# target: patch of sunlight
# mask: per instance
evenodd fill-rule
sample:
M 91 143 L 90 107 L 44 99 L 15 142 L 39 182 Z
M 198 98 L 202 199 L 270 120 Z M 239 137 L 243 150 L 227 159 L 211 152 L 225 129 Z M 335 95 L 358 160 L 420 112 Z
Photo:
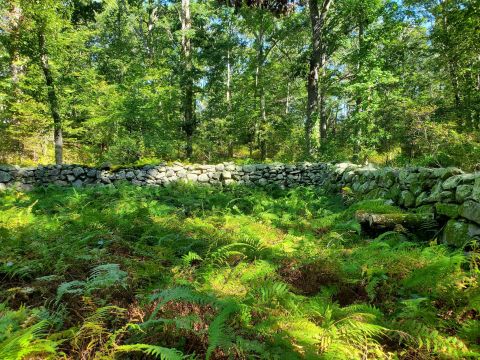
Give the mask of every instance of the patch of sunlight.
M 225 297 L 229 296 L 238 297 L 244 297 L 249 289 L 240 279 L 248 266 L 246 263 L 242 263 L 237 266 L 232 268 L 227 267 L 221 268 L 217 268 L 212 272 L 207 275 L 207 277 L 204 290 L 212 291 L 219 297 Z
M 242 235 L 244 237 L 260 240 L 263 245 L 268 246 L 273 246 L 283 241 L 286 235 L 286 234 L 279 229 L 257 221 L 248 216 L 226 216 L 226 222 L 224 226 L 224 231 Z

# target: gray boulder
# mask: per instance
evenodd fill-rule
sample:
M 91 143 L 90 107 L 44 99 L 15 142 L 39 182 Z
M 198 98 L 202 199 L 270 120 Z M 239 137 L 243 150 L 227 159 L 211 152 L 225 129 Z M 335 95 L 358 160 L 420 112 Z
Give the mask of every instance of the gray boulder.
M 72 171 L 74 176 L 77 177 L 78 177 L 86 172 L 85 171 L 83 168 L 79 167 L 75 167 Z
M 456 190 L 456 194 L 455 197 L 457 202 L 461 203 L 465 201 L 472 193 L 473 187 L 472 185 L 459 185 Z
M 465 222 L 461 221 L 453 220 L 453 219 L 448 221 L 442 233 L 441 237 L 441 241 L 445 244 L 457 247 L 462 247 L 467 243 L 472 240 L 472 238 L 469 233 L 469 224 Z
M 209 176 L 206 174 L 202 174 L 198 176 L 198 182 L 205 183 L 209 181 Z
M 2 183 L 8 182 L 12 179 L 11 175 L 8 172 L 0 171 L 0 182 L 4 182 Z
M 460 211 L 460 215 L 465 218 L 475 222 L 480 225 L 480 203 L 476 202 L 472 200 L 468 200 L 461 206 Z

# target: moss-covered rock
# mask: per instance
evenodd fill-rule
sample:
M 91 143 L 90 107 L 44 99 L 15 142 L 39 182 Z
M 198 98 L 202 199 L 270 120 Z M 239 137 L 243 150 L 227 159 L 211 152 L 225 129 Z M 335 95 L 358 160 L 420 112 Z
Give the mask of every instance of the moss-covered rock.
M 435 211 L 435 207 L 432 205 L 421 205 L 423 206 L 419 206 L 412 210 L 416 213 L 421 214 L 433 214 Z
M 386 192 L 384 189 L 380 188 L 376 188 L 367 193 L 364 198 L 368 200 L 371 199 L 375 199 L 384 198 L 386 194 Z
M 456 204 L 437 203 L 436 202 L 435 207 L 437 214 L 445 216 L 453 219 L 459 217 L 459 210 L 460 206 Z
M 453 176 L 444 181 L 443 185 L 442 183 L 442 188 L 445 190 L 450 190 L 455 188 L 461 183 L 462 179 L 462 175 L 457 175 Z
M 442 236 L 442 242 L 448 245 L 458 247 L 462 247 L 472 239 L 469 235 L 469 224 L 465 222 L 452 219 L 448 221 L 443 231 Z
M 425 192 L 423 192 L 417 197 L 416 202 L 416 207 L 418 207 L 422 206 L 426 203 L 426 199 L 427 199 L 429 195 Z
M 389 189 L 386 195 L 387 198 L 392 200 L 396 202 L 399 199 L 401 191 L 400 189 L 400 185 L 397 183 L 396 183 Z
M 479 173 L 477 178 L 476 176 L 475 182 L 473 186 L 472 193 L 471 195 L 472 199 L 478 202 L 480 202 L 480 175 Z
M 459 185 L 456 190 L 456 194 L 455 197 L 457 202 L 462 203 L 472 194 L 473 186 L 471 185 Z
M 431 192 L 427 198 L 425 198 L 424 203 L 433 203 L 438 202 L 441 200 L 441 196 L 442 190 L 441 183 L 438 183 L 433 187 Z
M 416 199 L 414 195 L 410 191 L 406 190 L 405 190 L 401 192 L 400 197 L 400 205 L 402 205 L 406 207 L 413 207 L 415 204 Z
M 445 180 L 452 176 L 461 174 L 464 172 L 463 171 L 457 168 L 451 167 L 447 167 L 449 168 L 442 168 L 434 169 L 433 176 L 442 180 Z
M 461 206 L 460 211 L 460 215 L 465 218 L 472 221 L 477 222 L 475 223 L 480 224 L 480 203 L 476 202 L 472 200 L 468 200 Z

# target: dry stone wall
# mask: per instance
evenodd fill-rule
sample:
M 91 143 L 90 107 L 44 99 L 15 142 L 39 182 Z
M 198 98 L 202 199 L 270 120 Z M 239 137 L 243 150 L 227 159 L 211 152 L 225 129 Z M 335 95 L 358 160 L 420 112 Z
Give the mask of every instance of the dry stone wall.
M 283 187 L 306 186 L 320 186 L 332 191 L 339 191 L 360 198 L 383 198 L 396 205 L 415 211 L 430 211 L 446 223 L 443 233 L 444 241 L 458 246 L 472 239 L 480 239 L 480 173 L 467 173 L 455 168 L 429 168 L 417 167 L 395 168 L 380 168 L 343 163 L 258 164 L 240 165 L 225 163 L 214 165 L 185 165 L 177 162 L 170 165 L 164 164 L 113 170 L 106 167 L 96 168 L 74 165 L 57 165 L 32 167 L 0 166 L 0 190 L 13 187 L 23 190 L 29 190 L 36 186 L 52 185 L 81 187 L 88 186 L 110 186 L 120 182 L 128 182 L 141 186 L 165 186 L 174 182 L 180 181 L 223 186 L 233 184 L 253 186 L 262 186 L 273 185 Z
M 105 168 L 92 168 L 74 165 L 63 165 L 41 166 L 29 168 L 23 168 L 16 166 L 0 166 L 0 188 L 15 187 L 25 190 L 30 189 L 35 186 L 43 186 L 51 184 L 61 186 L 71 185 L 78 187 L 93 185 L 107 185 L 125 181 L 138 185 L 164 186 L 176 181 L 195 182 L 203 184 L 220 185 L 240 184 L 249 185 L 276 185 L 284 187 L 290 187 L 300 185 L 321 185 L 326 179 L 330 164 L 298 164 L 294 165 L 280 164 L 269 164 L 236 165 L 232 163 L 225 163 L 214 165 L 184 165 L 180 163 L 173 163 L 173 165 L 162 164 L 154 166 L 149 165 L 141 168 L 132 168 L 112 170 Z
M 421 167 L 391 168 L 383 168 L 363 167 L 351 164 L 338 164 L 334 166 L 333 175 L 330 179 L 330 186 L 335 189 L 359 198 L 384 198 L 396 205 L 418 212 L 431 212 L 444 226 L 442 233 L 443 242 L 456 246 L 461 246 L 474 239 L 480 241 L 480 172 L 472 173 L 466 173 L 456 168 L 425 168 Z

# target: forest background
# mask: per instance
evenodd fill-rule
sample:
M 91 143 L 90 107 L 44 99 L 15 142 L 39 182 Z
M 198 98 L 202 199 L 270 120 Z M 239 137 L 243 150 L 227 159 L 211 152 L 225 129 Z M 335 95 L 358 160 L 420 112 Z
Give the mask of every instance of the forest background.
M 233 159 L 239 162 L 348 160 L 393 165 L 459 166 L 467 170 L 475 168 L 480 158 L 480 7 L 478 0 L 338 0 L 220 2 L 199 0 L 0 0 L 0 162 L 22 164 L 55 163 L 112 164 L 138 164 L 177 160 L 193 162 L 211 162 Z

